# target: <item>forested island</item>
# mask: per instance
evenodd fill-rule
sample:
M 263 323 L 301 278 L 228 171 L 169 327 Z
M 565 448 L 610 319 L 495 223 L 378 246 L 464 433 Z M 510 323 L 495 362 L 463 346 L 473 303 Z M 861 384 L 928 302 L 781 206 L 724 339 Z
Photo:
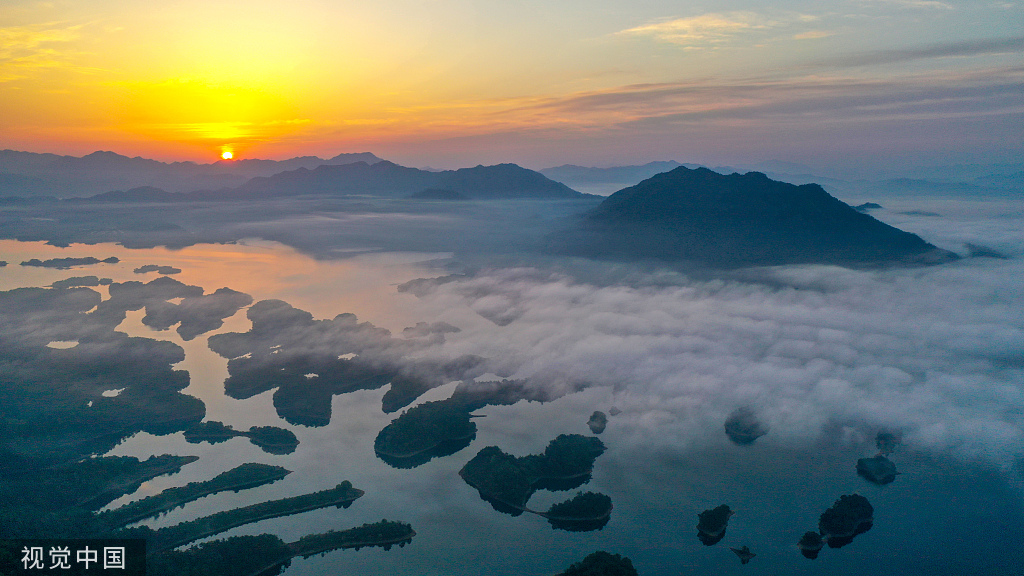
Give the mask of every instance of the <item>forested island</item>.
M 411 468 L 425 463 L 433 458 L 450 455 L 467 446 L 475 437 L 477 428 L 475 423 L 471 421 L 469 411 L 463 403 L 450 400 L 423 403 L 407 410 L 379 433 L 374 442 L 374 451 L 379 458 L 390 465 L 399 468 Z
M 481 498 L 489 503 L 495 510 L 515 516 L 528 512 L 548 518 L 553 527 L 570 530 L 588 530 L 599 529 L 607 523 L 612 508 L 611 499 L 602 494 L 590 493 L 580 494 L 568 501 L 555 505 L 546 513 L 529 509 L 526 504 L 537 489 L 569 490 L 590 481 L 594 461 L 606 449 L 598 438 L 579 435 L 560 435 L 549 443 L 543 454 L 517 457 L 505 453 L 495 446 L 485 447 L 460 470 L 460 476 L 471 486 L 477 489 Z
M 100 512 L 98 521 L 112 529 L 123 527 L 135 522 L 161 514 L 211 494 L 231 490 L 237 491 L 267 484 L 283 478 L 292 472 L 281 467 L 255 463 L 246 463 L 221 474 L 210 480 L 201 482 L 193 482 L 181 487 L 170 488 L 152 496 L 126 504 L 113 510 Z
M 154 554 L 181 546 L 199 539 L 223 532 L 231 528 L 270 518 L 280 517 L 331 506 L 347 508 L 355 500 L 363 495 L 363 491 L 353 488 L 350 482 L 346 481 L 331 489 L 289 498 L 264 502 L 215 514 L 157 530 L 144 527 L 128 529 L 115 533 L 119 537 L 145 538 L 149 544 L 148 554 Z
M 182 551 L 168 551 L 151 557 L 148 564 L 148 573 L 152 576 L 205 576 L 211 574 L 219 576 L 271 576 L 279 574 L 287 568 L 295 557 L 306 557 L 346 548 L 381 547 L 388 551 L 393 545 L 404 546 L 411 542 L 416 533 L 409 524 L 385 520 L 349 529 L 308 535 L 292 543 L 286 543 L 276 536 L 265 534 L 257 536 L 240 536 L 204 543 Z
M 259 447 L 265 452 L 278 455 L 289 454 L 294 452 L 299 443 L 294 433 L 286 429 L 272 426 L 254 426 L 243 432 L 217 421 L 207 421 L 192 427 L 184 432 L 185 440 L 191 443 L 207 442 L 212 443 L 222 442 L 234 437 L 248 437 L 251 443 Z

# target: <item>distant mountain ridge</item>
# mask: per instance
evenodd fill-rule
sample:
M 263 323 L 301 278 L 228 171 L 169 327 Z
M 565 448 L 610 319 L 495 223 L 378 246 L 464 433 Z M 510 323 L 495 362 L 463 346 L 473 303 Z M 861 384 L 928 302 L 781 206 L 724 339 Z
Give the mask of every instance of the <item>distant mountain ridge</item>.
M 122 191 L 111 191 L 85 198 L 71 199 L 75 201 L 134 202 L 170 202 L 236 200 L 252 200 L 300 196 L 368 196 L 392 198 L 419 197 L 424 191 L 443 190 L 453 197 L 482 200 L 509 199 L 565 199 L 584 198 L 588 196 L 547 178 L 537 172 L 512 164 L 503 164 L 434 172 L 401 166 L 386 160 L 371 164 L 361 162 L 339 165 L 321 165 L 311 170 L 304 168 L 279 173 L 272 176 L 254 178 L 235 188 L 177 193 L 168 192 L 159 188 L 144 186 Z
M 758 172 L 724 175 L 702 168 L 679 167 L 612 194 L 570 228 L 548 238 L 548 249 L 556 253 L 612 259 L 649 259 L 692 262 L 718 267 L 807 263 L 826 263 L 847 265 L 895 263 L 918 264 L 955 260 L 958 256 L 927 243 L 919 237 L 883 223 L 834 198 L 816 184 L 795 185 L 773 180 Z
M 139 157 L 129 157 L 107 151 L 99 151 L 80 157 L 2 150 L 0 154 L 0 197 L 20 196 L 27 197 L 46 195 L 58 197 L 83 197 L 106 192 L 146 186 L 155 187 L 172 192 L 181 192 L 237 186 L 252 178 L 300 168 L 314 168 L 321 165 L 337 165 L 355 162 L 376 163 L 382 160 L 371 153 L 343 153 L 329 159 L 307 156 L 278 161 L 257 159 L 247 159 L 200 164 L 193 162 L 177 162 L 167 163 Z
M 281 173 L 265 178 L 254 178 L 234 190 L 215 193 L 240 198 L 255 198 L 313 194 L 330 195 L 369 195 L 393 197 L 405 197 L 429 189 L 447 189 L 472 199 L 557 198 L 575 198 L 583 195 L 563 184 L 551 180 L 539 173 L 513 164 L 502 164 L 436 172 L 401 166 L 387 161 L 383 161 L 371 165 L 361 162 L 336 166 L 321 166 L 312 170 L 300 169 Z

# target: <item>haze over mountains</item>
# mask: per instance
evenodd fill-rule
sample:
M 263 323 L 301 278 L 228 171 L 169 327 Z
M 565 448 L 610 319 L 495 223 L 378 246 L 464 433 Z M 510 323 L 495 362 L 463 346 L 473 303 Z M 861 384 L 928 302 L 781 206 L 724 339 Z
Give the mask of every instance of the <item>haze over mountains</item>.
M 663 161 L 608 167 L 590 167 L 567 164 L 531 172 L 512 164 L 444 171 L 408 168 L 387 162 L 391 166 L 374 170 L 354 169 L 347 171 L 326 170 L 315 172 L 321 166 L 334 167 L 363 162 L 370 166 L 385 161 L 370 152 L 343 153 L 327 159 L 311 156 L 280 160 L 244 159 L 201 164 L 190 162 L 165 162 L 101 151 L 79 157 L 4 150 L 0 152 L 0 198 L 85 197 L 117 192 L 103 197 L 107 200 L 177 201 L 175 194 L 241 189 L 266 196 L 274 185 L 292 190 L 301 185 L 339 193 L 409 196 L 428 189 L 448 191 L 440 197 L 495 198 L 495 192 L 485 190 L 502 179 L 508 179 L 514 197 L 567 197 L 565 190 L 538 179 L 539 174 L 579 192 L 606 195 L 680 166 L 697 169 L 701 164 Z M 777 161 L 737 166 L 703 166 L 724 174 L 758 171 L 774 179 L 795 184 L 817 183 L 831 192 L 854 195 L 905 194 L 1003 196 L 1024 191 L 1024 164 L 949 167 L 949 169 L 877 180 L 843 180 L 816 173 L 809 166 Z M 338 186 L 331 182 L 335 177 L 348 179 L 349 183 Z M 276 175 L 303 169 L 312 172 L 281 176 Z
M 359 162 L 338 166 L 323 165 L 311 170 L 302 168 L 263 178 L 255 178 L 230 192 L 213 193 L 217 195 L 244 198 L 257 198 L 313 194 L 330 195 L 371 195 L 387 197 L 406 197 L 430 189 L 451 191 L 473 199 L 554 198 L 574 198 L 584 196 L 565 185 L 549 179 L 540 173 L 512 164 L 502 164 L 436 172 L 406 167 L 386 161 L 373 164 Z
M 35 196 L 84 197 L 107 192 L 145 186 L 157 187 L 170 192 L 188 192 L 238 186 L 251 178 L 271 175 L 300 168 L 314 168 L 321 165 L 337 165 L 355 162 L 376 163 L 382 160 L 371 153 L 343 153 L 328 159 L 311 156 L 298 157 L 282 161 L 255 159 L 248 159 L 199 164 L 192 162 L 179 162 L 167 163 L 139 157 L 129 157 L 106 151 L 99 151 L 80 157 L 2 150 L 0 154 L 0 197 L 31 197 Z
M 511 210 L 518 249 L 602 259 L 675 261 L 720 268 L 801 263 L 820 263 L 846 265 L 929 264 L 952 260 L 958 256 L 858 211 L 829 194 L 818 184 L 791 184 L 755 171 L 741 174 L 726 166 L 718 172 L 702 167 L 689 168 L 676 162 L 654 162 L 639 166 L 592 168 L 565 165 L 545 172 L 570 182 L 605 186 L 655 173 L 636 185 L 625 187 L 595 206 L 600 197 L 575 190 L 538 172 L 511 164 L 433 171 L 402 166 L 367 153 L 339 155 L 327 160 L 308 156 L 285 161 L 245 160 L 211 164 L 167 163 L 100 152 L 77 158 L 6 151 L 0 154 L 0 164 L 22 170 L 24 174 L 7 174 L 8 189 L 0 191 L 12 207 L 25 203 L 11 198 L 19 185 L 38 176 L 60 183 L 82 182 L 78 191 L 116 181 L 208 182 L 245 179 L 237 186 L 181 192 L 148 185 L 65 199 L 57 212 L 41 205 L 39 214 L 15 209 L 6 228 L 13 238 L 69 241 L 112 239 L 145 245 L 155 241 L 144 237 L 157 230 L 172 244 L 235 240 L 224 226 L 241 224 L 251 236 L 252 219 L 268 223 L 280 215 L 280 207 L 271 209 L 257 201 L 310 200 L 291 204 L 288 213 L 309 214 L 331 205 L 331 210 L 400 210 L 415 214 L 471 214 L 476 208 L 441 207 L 455 200 L 562 200 L 566 205 L 530 208 L 531 221 L 517 221 Z M 248 202 L 243 220 L 222 214 L 214 231 L 196 227 L 190 203 L 211 201 Z M 458 234 L 449 229 L 449 240 L 431 243 L 435 249 L 463 251 Z M 432 232 L 426 237 L 409 236 L 407 249 L 416 249 L 442 237 Z M 352 203 L 373 200 L 400 201 L 401 206 L 355 207 Z M 146 206 L 153 203 L 178 204 L 182 208 L 156 213 Z M 506 230 L 484 244 L 498 250 L 511 232 Z M 366 245 L 382 245 L 391 241 L 374 234 L 364 235 Z M 285 227 L 270 235 L 277 239 L 296 236 Z M 1015 174 L 1008 174 L 999 183 L 1015 183 Z M 797 183 L 812 176 L 788 174 Z M 779 164 L 777 168 L 798 170 L 804 167 Z M 83 203 L 93 206 L 86 217 Z M 39 189 L 50 192 L 49 183 Z
M 953 166 L 920 174 L 893 176 L 871 179 L 843 179 L 817 173 L 811 167 L 786 162 L 774 161 L 737 165 L 706 165 L 673 161 L 656 161 L 640 165 L 628 165 L 609 167 L 588 167 L 568 164 L 539 170 L 545 175 L 582 192 L 606 195 L 635 184 L 656 174 L 666 172 L 680 166 L 691 168 L 705 167 L 722 174 L 760 172 L 775 180 L 796 184 L 819 184 L 831 191 L 857 195 L 868 194 L 905 194 L 1003 196 L 1024 191 L 1024 164 L 998 164 L 979 166 Z

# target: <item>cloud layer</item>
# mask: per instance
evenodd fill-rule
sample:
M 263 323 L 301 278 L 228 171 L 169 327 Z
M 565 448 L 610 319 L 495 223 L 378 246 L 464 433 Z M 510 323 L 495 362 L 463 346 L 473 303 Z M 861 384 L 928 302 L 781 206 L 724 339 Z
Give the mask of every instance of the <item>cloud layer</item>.
M 929 269 L 865 272 L 825 267 L 780 268 L 766 273 L 761 282 L 676 279 L 658 286 L 653 276 L 633 285 L 603 285 L 581 282 L 568 275 L 534 268 L 486 270 L 471 278 L 437 285 L 420 296 L 436 306 L 455 310 L 468 308 L 489 320 L 448 336 L 446 354 L 475 354 L 488 358 L 493 373 L 520 379 L 558 395 L 586 386 L 608 386 L 615 389 L 615 404 L 651 435 L 669 434 L 686 446 L 719 441 L 722 423 L 735 408 L 752 407 L 772 432 L 760 441 L 805 447 L 845 431 L 870 438 L 879 429 L 901 431 L 912 447 L 1008 464 L 1024 453 L 1024 375 L 1024 266 L 1018 261 L 977 260 Z

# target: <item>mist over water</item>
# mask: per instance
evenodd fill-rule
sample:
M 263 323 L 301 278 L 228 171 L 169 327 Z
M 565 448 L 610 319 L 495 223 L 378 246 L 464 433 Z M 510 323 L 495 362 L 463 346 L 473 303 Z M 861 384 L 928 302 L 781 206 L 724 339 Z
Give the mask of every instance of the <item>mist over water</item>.
M 598 548 L 630 556 L 643 575 L 695 572 L 740 573 L 740 564 L 727 548 L 749 544 L 763 567 L 787 574 L 864 574 L 880 563 L 907 574 L 1007 573 L 1020 564 L 1016 548 L 1024 515 L 1021 480 L 1024 433 L 1024 245 L 1024 206 L 1015 201 L 965 202 L 900 199 L 885 203 L 879 218 L 964 254 L 964 242 L 988 245 L 1010 258 L 972 258 L 936 267 L 859 270 L 816 265 L 767 268 L 710 274 L 653 266 L 499 253 L 493 230 L 460 224 L 460 218 L 412 219 L 438 237 L 455 222 L 462 242 L 480 236 L 477 251 L 366 252 L 365 234 L 347 236 L 315 251 L 267 241 L 130 249 L 108 243 L 64 248 L 5 240 L 2 287 L 44 286 L 65 278 L 92 274 L 118 281 L 155 279 L 131 271 L 148 263 L 182 268 L 173 278 L 207 291 L 227 286 L 260 300 L 279 299 L 322 320 L 344 313 L 388 330 L 423 367 L 471 354 L 484 358 L 464 386 L 488 386 L 487 381 L 512 379 L 549 401 L 480 408 L 477 437 L 468 448 L 410 470 L 391 469 L 373 454 L 373 438 L 398 415 L 380 411 L 388 387 L 333 396 L 328 426 L 291 425 L 276 413 L 270 391 L 240 401 L 224 394 L 227 360 L 208 349 L 209 336 L 251 329 L 243 309 L 217 329 L 186 342 L 172 329 L 156 331 L 142 323 L 143 312 L 130 313 L 117 330 L 182 345 L 191 385 L 183 391 L 204 401 L 208 417 L 233 426 L 274 425 L 294 430 L 301 444 L 291 456 L 271 456 L 240 438 L 217 444 L 187 444 L 180 433 L 164 436 L 139 433 L 110 452 L 141 457 L 165 453 L 201 456 L 177 475 L 156 478 L 112 506 L 214 475 L 243 462 L 266 462 L 296 471 L 285 480 L 249 492 L 220 494 L 145 523 L 156 528 L 265 499 L 324 489 L 346 478 L 368 493 L 348 510 L 324 510 L 242 526 L 220 536 L 273 532 L 289 542 L 315 530 L 339 529 L 385 518 L 411 522 L 419 535 L 403 550 L 336 551 L 322 558 L 296 560 L 287 574 L 414 572 L 427 574 L 554 573 Z M 601 439 L 608 446 L 585 489 L 609 494 L 616 507 L 604 530 L 577 534 L 552 530 L 541 518 L 499 515 L 458 477 L 458 470 L 482 447 L 495 445 L 516 456 L 539 453 L 559 433 L 589 434 L 586 422 L 592 411 L 614 409 Z M 840 494 L 864 494 L 875 506 L 875 526 L 843 550 L 826 550 L 815 562 L 802 559 L 794 544 Z M 878 431 L 898 433 L 903 443 L 892 457 L 903 474 L 889 486 L 871 486 L 853 472 L 856 459 L 874 455 Z M 724 543 L 707 549 L 696 539 L 696 513 L 725 502 L 737 510 Z M 768 432 L 751 446 L 736 446 L 725 435 L 723 423 L 738 408 L 750 408 Z M 23 259 L 89 255 L 122 261 L 62 271 L 18 266 Z M 326 237 L 360 219 L 315 220 L 312 235 Z M 425 393 L 412 404 L 450 397 L 458 385 L 453 381 Z M 266 236 L 277 236 L 296 223 L 291 216 L 264 224 Z M 419 323 L 445 322 L 459 331 L 403 332 Z M 411 216 L 382 211 L 373 225 L 397 226 Z M 539 492 L 531 504 L 543 509 L 564 495 Z M 418 230 L 393 246 L 410 245 Z

